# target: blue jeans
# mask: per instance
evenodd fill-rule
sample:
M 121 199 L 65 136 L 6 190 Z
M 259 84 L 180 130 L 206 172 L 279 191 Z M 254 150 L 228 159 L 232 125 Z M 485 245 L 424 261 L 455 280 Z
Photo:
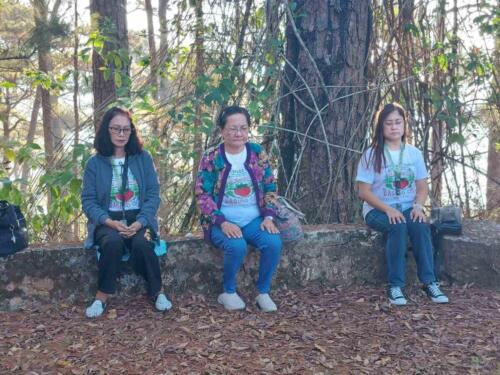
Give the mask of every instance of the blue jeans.
M 410 218 L 411 208 L 403 212 L 407 223 L 390 224 L 388 217 L 384 212 L 376 209 L 371 210 L 366 216 L 365 220 L 367 225 L 374 230 L 384 233 L 387 237 L 386 250 L 386 258 L 388 274 L 388 281 L 390 286 L 405 287 L 405 277 L 406 257 L 408 234 L 412 242 L 412 248 L 417 266 L 417 273 L 421 282 L 426 285 L 435 281 L 433 258 L 433 252 L 430 228 L 428 224 L 414 221 Z
M 228 238 L 222 231 L 220 227 L 213 225 L 211 233 L 211 239 L 215 246 L 224 251 L 223 280 L 223 288 L 226 293 L 236 293 L 236 282 L 237 274 L 246 255 L 248 243 L 261 251 L 257 288 L 260 293 L 269 293 L 272 278 L 279 263 L 282 245 L 281 239 L 279 234 L 271 234 L 259 228 L 264 218 L 258 217 L 245 226 L 241 228 L 243 238 Z

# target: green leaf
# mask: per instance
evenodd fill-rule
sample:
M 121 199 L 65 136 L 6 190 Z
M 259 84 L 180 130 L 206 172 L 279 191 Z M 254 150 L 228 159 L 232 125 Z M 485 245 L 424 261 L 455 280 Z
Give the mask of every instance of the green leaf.
M 73 177 L 73 173 L 70 171 L 64 171 L 66 172 L 62 172 L 55 180 L 55 183 L 61 186 L 67 185 L 66 184 L 70 181 L 71 181 Z
M 72 179 L 70 183 L 70 189 L 71 193 L 78 196 L 81 190 L 82 180 L 76 177 Z
M 9 89 L 10 88 L 15 88 L 17 86 L 16 83 L 8 81 L 4 81 L 0 83 L 0 87 Z
M 465 143 L 465 139 L 463 135 L 459 133 L 451 133 L 449 137 L 449 142 L 452 143 L 457 143 L 460 145 L 464 145 Z
M 117 70 L 114 74 L 114 79 L 116 88 L 117 87 L 121 87 L 122 85 L 122 80 L 121 73 L 118 71 Z
M 14 162 L 15 160 L 16 154 L 14 150 L 10 149 L 4 149 L 4 154 L 8 161 Z
M 420 35 L 420 31 L 418 27 L 414 24 L 412 23 L 408 23 L 404 25 L 404 31 L 417 37 Z

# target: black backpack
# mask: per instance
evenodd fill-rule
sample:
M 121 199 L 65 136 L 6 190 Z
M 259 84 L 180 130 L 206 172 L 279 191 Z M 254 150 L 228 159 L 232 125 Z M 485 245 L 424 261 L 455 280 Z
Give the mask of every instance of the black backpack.
M 25 219 L 18 206 L 12 205 L 8 202 L 4 200 L 0 200 L 0 257 L 9 255 L 19 251 L 27 247 L 28 245 L 28 234 Z

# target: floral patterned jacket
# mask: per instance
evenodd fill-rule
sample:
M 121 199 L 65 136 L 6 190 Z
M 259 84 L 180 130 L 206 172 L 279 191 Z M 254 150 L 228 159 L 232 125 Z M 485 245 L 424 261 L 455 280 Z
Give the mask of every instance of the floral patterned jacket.
M 222 203 L 227 180 L 231 167 L 225 155 L 224 148 L 224 143 L 210 149 L 205 152 L 200 161 L 198 175 L 195 184 L 195 193 L 198 207 L 200 211 L 200 220 L 204 233 L 204 237 L 206 241 L 210 242 L 210 233 L 212 225 L 220 225 L 226 220 L 223 214 L 220 210 Z M 262 216 L 276 216 L 276 209 L 275 205 L 277 194 L 277 189 L 273 173 L 267 155 L 261 146 L 257 144 L 246 142 L 247 158 L 244 164 L 251 178 L 254 188 L 259 209 Z

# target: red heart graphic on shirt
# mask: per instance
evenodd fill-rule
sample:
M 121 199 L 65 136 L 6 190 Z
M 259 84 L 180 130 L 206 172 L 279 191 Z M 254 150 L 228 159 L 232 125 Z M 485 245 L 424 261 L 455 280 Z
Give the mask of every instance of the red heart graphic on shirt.
M 134 195 L 133 191 L 129 190 L 122 194 L 117 193 L 115 196 L 117 200 L 128 202 Z
M 249 186 L 243 185 L 238 185 L 234 191 L 237 195 L 244 197 L 248 196 L 251 192 L 251 188 Z
M 401 178 L 400 187 L 401 189 L 405 189 L 409 184 L 409 181 L 407 179 L 403 178 L 402 180 Z

